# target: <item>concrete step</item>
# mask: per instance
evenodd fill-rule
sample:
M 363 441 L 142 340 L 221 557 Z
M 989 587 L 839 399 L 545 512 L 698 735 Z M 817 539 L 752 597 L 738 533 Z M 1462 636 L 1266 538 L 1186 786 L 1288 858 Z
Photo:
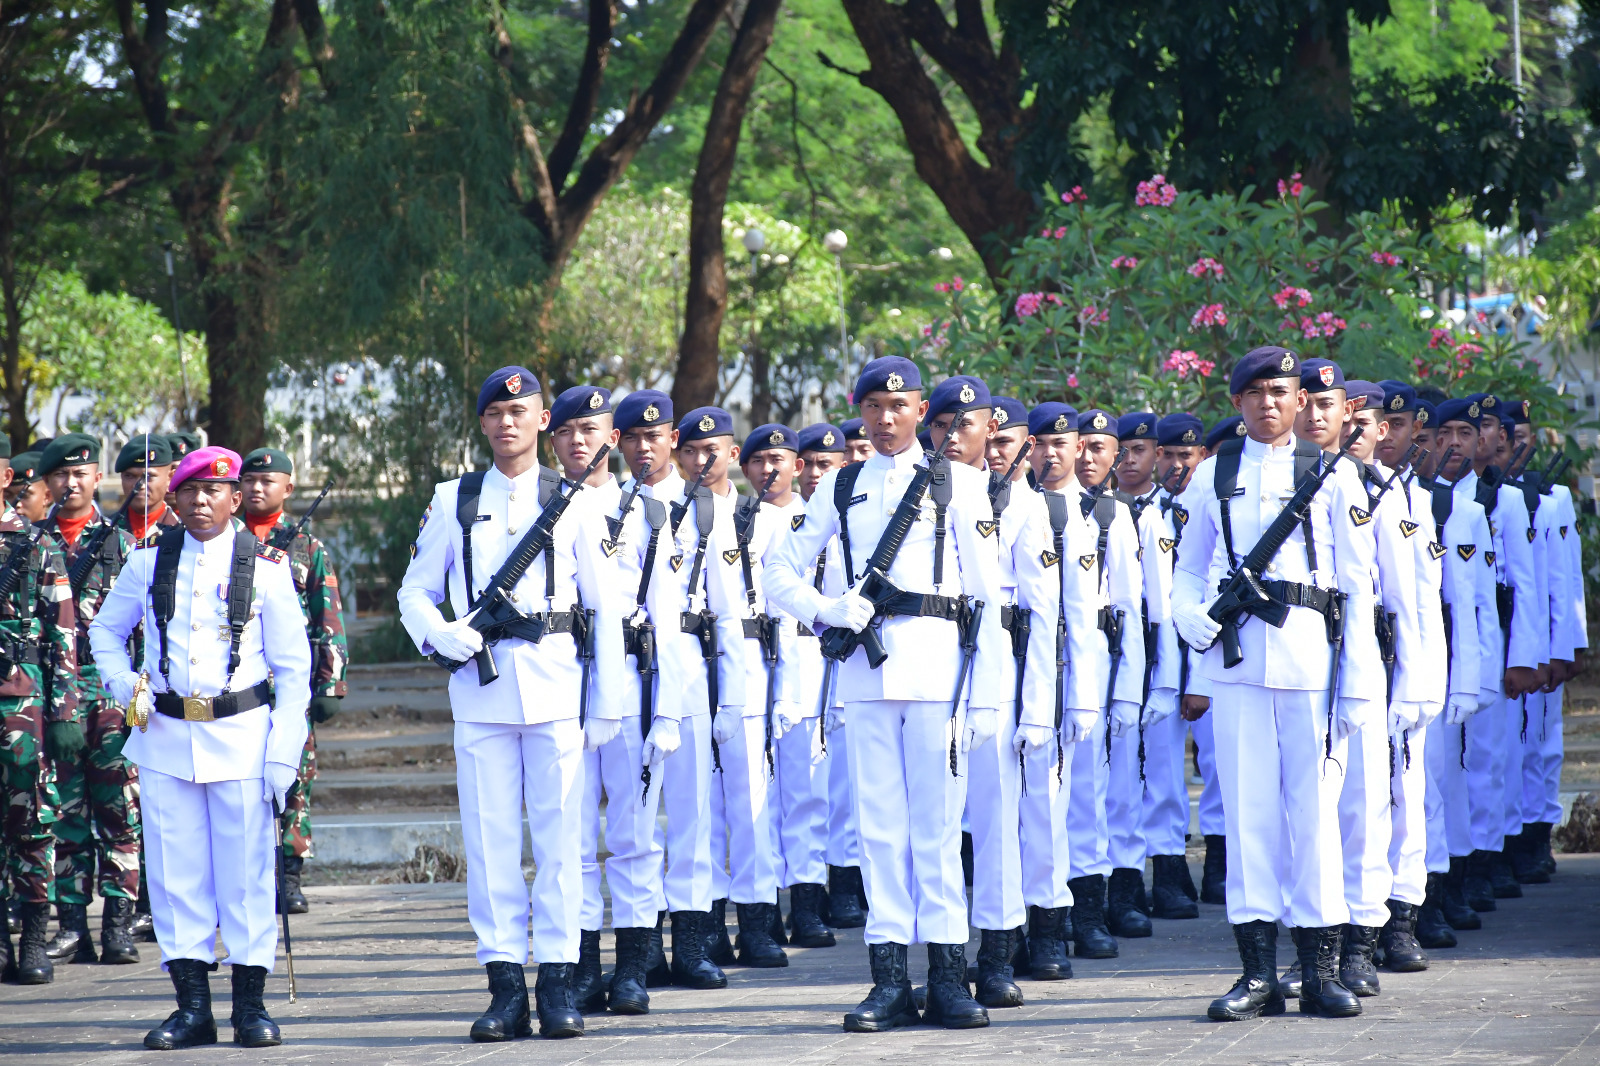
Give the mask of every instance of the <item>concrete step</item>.
M 428 765 L 454 767 L 453 730 L 449 729 L 350 737 L 340 736 L 341 730 L 318 730 L 317 753 L 319 770 L 345 770 L 363 768 L 387 768 Z
M 402 771 L 388 770 L 325 770 L 320 769 L 313 794 L 314 809 L 317 813 L 379 811 L 399 807 L 411 811 L 430 809 L 454 811 L 459 807 L 455 769 Z

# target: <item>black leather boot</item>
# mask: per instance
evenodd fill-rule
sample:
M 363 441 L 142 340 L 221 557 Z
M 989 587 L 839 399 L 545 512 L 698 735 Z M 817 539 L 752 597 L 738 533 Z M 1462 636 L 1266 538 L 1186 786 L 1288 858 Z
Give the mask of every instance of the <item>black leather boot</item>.
M 1391 916 L 1381 932 L 1374 957 L 1376 964 L 1392 972 L 1419 972 L 1428 969 L 1428 958 L 1415 936 L 1419 907 L 1391 898 L 1386 902 Z
M 1183 892 L 1191 901 L 1198 902 L 1199 897 L 1198 889 L 1190 871 L 1186 853 L 1181 852 L 1174 857 L 1179 861 L 1173 864 L 1173 876 Z
M 155 943 L 153 920 L 150 911 L 148 887 L 142 877 L 139 897 L 135 903 L 132 933 L 134 940 Z
M 1152 857 L 1153 880 L 1152 893 L 1152 917 L 1166 919 L 1198 919 L 1199 913 L 1193 881 L 1189 874 L 1186 858 L 1182 855 L 1157 855 Z
M 1106 904 L 1106 878 L 1102 875 L 1086 875 L 1069 880 L 1069 887 L 1075 897 L 1071 911 L 1072 928 L 1075 953 L 1079 958 L 1102 959 L 1117 958 L 1118 947 L 1107 927 L 1105 912 Z
M 24 902 L 22 906 L 22 929 L 17 952 L 17 983 L 24 985 L 37 985 L 51 983 L 53 979 L 53 963 L 47 952 L 47 935 L 51 905 L 47 902 Z
M 1465 892 L 1466 872 L 1470 857 L 1451 856 L 1448 872 L 1444 875 L 1443 884 L 1444 890 L 1441 898 L 1443 915 L 1452 929 L 1458 931 L 1468 931 L 1482 929 L 1482 920 L 1468 902 Z
M 233 965 L 232 970 L 232 1008 L 230 1020 L 233 1031 L 233 1042 L 248 1048 L 275 1046 L 282 1044 L 280 1028 L 269 1015 L 264 1004 L 264 996 L 267 971 L 265 967 L 240 965 Z
M 0 929 L 4 936 L 0 940 L 0 983 L 16 983 L 17 977 L 17 965 L 12 942 L 9 923 L 5 923 L 4 927 Z
M 1549 883 L 1549 873 L 1543 867 L 1539 850 L 1540 823 L 1526 823 L 1522 833 L 1515 837 L 1506 837 L 1505 851 L 1511 862 L 1513 875 L 1520 885 Z
M 1332 1018 L 1353 1017 L 1362 1013 L 1359 998 L 1340 982 L 1339 969 L 1343 926 L 1300 929 L 1298 952 L 1302 980 L 1299 1001 L 1300 1012 Z
M 1285 999 L 1276 975 L 1276 923 L 1263 920 L 1234 925 L 1233 929 L 1243 968 L 1242 976 L 1228 993 L 1210 1004 L 1207 1015 L 1213 1021 L 1240 1021 L 1264 1015 L 1279 1015 L 1286 1011 Z
M 973 999 L 966 982 L 967 967 L 964 944 L 929 944 L 928 949 L 929 971 L 925 1020 L 948 1029 L 964 1029 L 984 1027 L 989 1024 L 988 1012 Z
M 573 988 L 574 1000 L 580 1013 L 586 1014 L 603 1012 L 607 1005 L 607 992 L 603 979 L 600 952 L 600 930 L 580 930 L 580 943 L 579 960 L 574 969 Z
M 785 921 L 782 910 L 782 900 L 780 895 L 772 906 L 772 920 L 769 932 L 774 942 L 780 946 L 786 946 L 789 942 Z
M 303 914 L 308 912 L 309 904 L 302 890 L 302 876 L 304 864 L 304 858 L 300 856 L 285 856 L 283 860 L 284 872 L 283 879 L 284 885 L 283 898 L 290 914 Z M 283 913 L 281 902 L 278 913 Z
M 722 970 L 707 957 L 707 946 L 714 915 L 708 912 L 676 911 L 671 914 L 673 943 L 671 970 L 673 982 L 679 986 L 697 989 L 719 989 L 727 986 L 727 979 Z
M 1494 912 L 1497 908 L 1493 888 L 1489 875 L 1489 852 L 1480 849 L 1474 851 L 1463 860 L 1463 869 L 1462 890 L 1466 903 L 1476 912 Z
M 647 927 L 615 929 L 616 963 L 610 983 L 607 1004 L 612 1013 L 624 1015 L 641 1015 L 649 1013 L 649 1002 L 647 973 L 653 930 Z
M 499 1042 L 532 1035 L 528 994 L 523 965 L 511 962 L 497 961 L 486 964 L 489 991 L 492 997 L 489 1009 L 471 1026 L 470 1037 L 474 1042 Z
M 535 1007 L 539 1022 L 539 1036 L 550 1039 L 562 1039 L 580 1036 L 584 1033 L 584 1019 L 578 1007 L 574 986 L 576 964 L 566 963 L 541 963 L 538 968 L 535 989 Z
M 1032 980 L 1049 981 L 1068 979 L 1073 975 L 1068 953 L 1065 927 L 1067 919 L 1067 908 L 1050 908 L 1030 907 L 1027 940 L 1029 973 Z
M 105 897 L 103 903 L 101 941 L 101 962 L 116 965 L 138 963 L 140 958 L 132 933 L 134 901 L 121 897 Z
M 1287 999 L 1299 999 L 1301 987 L 1301 969 L 1297 950 L 1301 947 L 1301 930 L 1289 926 L 1288 931 L 1292 943 L 1296 949 L 1297 953 L 1279 979 L 1279 985 L 1283 995 Z
M 1417 911 L 1414 929 L 1418 943 L 1422 948 L 1431 949 L 1453 948 L 1457 946 L 1457 939 L 1444 911 L 1445 875 L 1437 872 L 1431 872 L 1427 874 L 1425 902 Z
M 1523 894 L 1521 885 L 1515 877 L 1511 862 L 1505 850 L 1485 852 L 1484 869 L 1490 881 L 1492 895 L 1496 899 L 1508 899 L 1521 898 Z M 1507 846 L 1511 846 L 1513 838 L 1507 837 Z
M 68 960 L 74 963 L 91 963 L 97 961 L 93 940 L 88 924 L 87 907 L 82 904 L 57 903 L 58 932 L 46 944 L 46 955 L 53 960 Z
M 825 890 L 821 884 L 802 884 L 791 885 L 790 892 L 791 907 L 789 921 L 791 931 L 790 942 L 796 946 L 811 948 L 836 946 L 836 939 L 832 931 L 824 924 L 821 914 L 825 898 Z
M 707 958 L 714 964 L 720 967 L 734 966 L 737 960 L 735 952 L 727 931 L 726 915 L 728 899 L 714 900 L 710 912 L 711 920 L 703 924 L 703 930 L 706 936 L 706 948 Z
M 1012 963 L 1017 941 L 1021 938 L 1020 930 L 981 930 L 980 946 L 978 950 L 975 999 L 986 1008 L 1018 1007 L 1024 1005 L 1024 996 L 1016 983 Z
M 849 1032 L 883 1032 L 898 1027 L 919 1024 L 920 1018 L 912 999 L 912 991 L 907 972 L 907 945 L 893 943 L 867 944 L 873 982 L 873 987 L 865 999 L 843 1019 L 843 1029 Z
M 1202 902 L 1221 905 L 1226 903 L 1226 840 L 1224 835 L 1205 835 L 1206 851 L 1199 899 Z
M 667 911 L 659 911 L 656 924 L 651 931 L 645 981 L 647 988 L 666 987 L 671 985 L 673 981 L 670 965 L 665 954 L 663 926 L 667 916 Z
M 1381 992 L 1379 979 L 1374 963 L 1374 954 L 1381 928 L 1347 924 L 1343 927 L 1339 968 L 1340 983 L 1359 997 L 1377 996 Z
M 1149 917 L 1138 905 L 1138 898 L 1143 888 L 1143 875 L 1141 870 L 1129 868 L 1115 868 L 1110 878 L 1107 895 L 1106 918 L 1109 931 L 1116 937 L 1129 938 L 1151 937 L 1153 930 Z
M 173 1050 L 217 1043 L 217 1029 L 213 1014 L 209 986 L 209 974 L 216 969 L 216 964 L 190 959 L 172 959 L 166 965 L 175 991 L 178 1008 L 161 1025 L 146 1034 L 143 1047 L 152 1050 Z
M 836 928 L 862 928 L 866 923 L 863 901 L 856 893 L 855 880 L 851 875 L 856 868 L 829 866 L 828 873 L 829 924 Z
M 1547 822 L 1530 823 L 1536 829 L 1535 840 L 1533 847 L 1539 866 L 1549 878 L 1553 876 L 1557 868 L 1556 860 L 1554 859 L 1551 841 L 1554 824 Z
M 6 909 L 6 918 L 8 930 L 13 934 L 18 934 L 22 931 L 21 900 L 12 896 L 8 901 L 8 905 Z
M 739 929 L 737 940 L 737 957 L 740 964 L 756 968 L 779 968 L 788 966 L 787 955 L 771 936 L 773 913 L 778 909 L 775 903 L 736 904 Z

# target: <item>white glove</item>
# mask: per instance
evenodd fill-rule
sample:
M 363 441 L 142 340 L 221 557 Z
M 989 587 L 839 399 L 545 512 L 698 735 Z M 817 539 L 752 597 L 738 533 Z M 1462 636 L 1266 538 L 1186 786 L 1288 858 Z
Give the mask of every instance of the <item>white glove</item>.
M 584 726 L 585 740 L 584 746 L 586 751 L 592 752 L 597 751 L 612 740 L 619 734 L 622 723 L 620 719 L 603 719 L 589 716 Z
M 1480 709 L 1477 697 L 1470 693 L 1451 693 L 1448 697 L 1445 710 L 1445 720 L 1447 724 L 1453 726 L 1463 724 Z
M 830 735 L 845 726 L 845 717 L 842 707 L 832 707 L 826 711 L 823 724 L 824 733 Z
M 1067 742 L 1074 743 L 1085 741 L 1090 737 L 1098 722 L 1100 714 L 1097 710 L 1069 709 L 1063 722 L 1063 728 L 1066 732 L 1064 738 Z
M 427 635 L 426 641 L 436 652 L 454 661 L 463 662 L 469 659 L 484 647 L 482 635 L 469 625 L 469 618 L 443 623 L 432 628 Z
M 1388 731 L 1390 736 L 1397 736 L 1406 731 L 1415 728 L 1422 715 L 1422 704 L 1418 702 L 1404 701 L 1392 701 L 1388 708 Z
M 735 707 L 725 707 L 720 709 L 714 717 L 712 732 L 713 740 L 719 745 L 724 745 L 730 743 L 738 733 L 742 731 L 742 709 Z
M 993 708 L 968 708 L 966 718 L 962 748 L 963 753 L 978 749 L 995 737 L 998 731 L 998 712 Z
M 281 813 L 284 809 L 287 792 L 297 781 L 297 768 L 283 764 L 269 761 L 264 763 L 264 784 L 263 801 L 275 803 L 275 810 Z
M 841 627 L 859 633 L 865 628 L 871 620 L 875 611 L 872 605 L 861 596 L 856 590 L 852 589 L 823 608 L 816 617 L 816 622 L 825 627 Z
M 1168 688 L 1153 689 L 1146 704 L 1144 722 L 1147 728 L 1166 719 L 1175 713 L 1178 708 L 1177 690 Z
M 1364 725 L 1369 715 L 1369 701 L 1343 697 L 1337 699 L 1337 709 L 1333 726 L 1333 737 L 1337 740 L 1344 740 Z
M 1033 724 L 1023 724 L 1018 727 L 1013 739 L 1013 748 L 1021 756 L 1030 756 L 1051 746 L 1054 738 L 1054 730 L 1048 726 Z
M 775 702 L 773 713 L 773 734 L 775 739 L 785 735 L 802 722 L 802 712 L 799 704 L 791 701 L 780 701 Z
M 1419 704 L 1421 711 L 1418 721 L 1413 731 L 1425 730 L 1440 714 L 1444 705 L 1437 702 L 1426 701 Z
M 653 720 L 651 729 L 645 740 L 642 751 L 642 765 L 653 768 L 658 766 L 670 755 L 679 749 L 682 742 L 678 720 L 657 717 Z
M 1172 620 L 1179 634 L 1191 649 L 1202 650 L 1210 647 L 1220 631 L 1221 626 L 1209 616 L 1208 611 L 1215 598 L 1197 606 L 1173 607 Z
M 103 677 L 103 685 L 115 704 L 125 708 L 132 699 L 132 695 L 139 676 L 133 672 L 115 678 Z
M 1131 731 L 1136 733 L 1139 721 L 1139 705 L 1130 701 L 1113 699 L 1110 708 L 1110 727 L 1113 737 L 1122 737 Z

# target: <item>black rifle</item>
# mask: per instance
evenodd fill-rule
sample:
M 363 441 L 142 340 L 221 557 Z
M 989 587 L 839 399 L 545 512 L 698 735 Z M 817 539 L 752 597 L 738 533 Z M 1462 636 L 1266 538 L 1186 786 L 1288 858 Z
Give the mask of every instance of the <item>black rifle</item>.
M 1565 475 L 1567 469 L 1571 464 L 1571 458 L 1563 453 L 1552 471 L 1544 476 L 1539 490 L 1541 494 L 1548 495 L 1554 485 L 1558 484 Z
M 1082 501 L 1084 516 L 1088 515 L 1092 509 L 1094 500 L 1102 496 L 1109 490 L 1110 482 L 1115 474 L 1116 467 L 1121 463 L 1127 452 L 1127 447 L 1121 447 L 1118 452 L 1104 478 L 1098 484 L 1088 487 L 1085 491 L 1088 498 Z
M 1495 490 L 1509 479 L 1513 479 L 1520 473 L 1528 458 L 1531 458 L 1531 449 L 1529 443 L 1519 444 L 1513 452 L 1504 471 L 1493 463 L 1487 466 L 1479 479 L 1485 493 Z
M 128 510 L 133 498 L 131 491 L 117 511 L 110 519 L 99 524 L 88 539 L 84 541 L 68 573 L 68 578 L 74 602 L 81 593 L 105 543 L 114 531 L 116 524 Z
M 992 509 L 1000 510 L 999 500 L 1002 494 L 1011 483 L 1018 467 L 1026 458 L 1033 446 L 1032 440 L 1025 440 L 1017 455 L 1012 462 L 1003 476 L 996 471 L 991 471 L 988 488 L 988 492 Z
M 623 526 L 636 501 L 651 471 L 650 463 L 646 461 L 637 474 L 633 487 L 623 501 L 616 516 L 607 516 L 605 520 L 612 544 L 614 545 L 620 542 Z
M 318 507 L 335 485 L 336 479 L 330 476 L 320 492 L 293 527 L 285 529 L 281 528 L 273 534 L 269 541 L 270 546 L 282 550 L 287 550 L 304 529 Z
M 920 514 L 921 504 L 931 482 L 934 457 L 929 456 L 927 464 L 915 468 L 915 473 L 867 565 L 856 591 L 876 608 L 873 619 L 859 634 L 845 627 L 828 627 L 820 637 L 820 646 L 824 657 L 843 663 L 860 647 L 865 649 L 869 666 L 877 670 L 886 659 L 887 653 L 875 625 L 882 616 L 882 607 L 903 593 L 889 581 L 887 572 L 912 525 Z
M 509 594 L 539 555 L 550 547 L 555 527 L 577 493 L 603 461 L 611 447 L 603 444 L 583 474 L 575 483 L 563 481 L 554 496 L 549 500 L 532 526 L 513 549 L 474 606 L 468 625 L 484 637 L 484 646 L 472 658 L 477 663 L 479 686 L 491 685 L 499 676 L 491 649 L 504 625 L 526 620 L 526 616 L 510 601 Z M 430 657 L 436 664 L 454 673 L 466 664 L 453 660 L 435 651 Z
M 56 503 L 42 521 L 34 524 L 33 531 L 7 556 L 4 566 L 0 568 L 0 603 L 13 594 L 20 583 L 24 568 L 32 551 L 48 533 L 55 521 L 61 505 Z M 19 617 L 24 612 L 19 608 Z
M 1123 609 L 1108 605 L 1100 609 L 1099 627 L 1106 636 L 1110 661 L 1105 706 L 1108 714 L 1113 700 L 1117 679 L 1124 656 L 1123 643 L 1126 613 Z
M 574 638 L 576 642 L 580 660 L 580 692 L 579 723 L 581 729 L 586 722 L 590 683 L 594 663 L 596 656 L 596 627 L 595 622 L 596 610 L 592 608 L 581 608 L 575 612 Z
M 1413 441 L 1401 460 L 1392 470 L 1390 476 L 1386 479 L 1378 479 L 1378 491 L 1374 493 L 1368 492 L 1369 510 L 1375 513 L 1383 497 L 1394 485 L 1400 478 L 1401 473 L 1412 460 L 1421 447 Z
M 670 527 L 674 537 L 686 514 L 690 504 L 717 457 L 713 454 L 707 458 L 705 463 L 695 477 L 686 487 L 682 498 L 670 505 Z
M 746 511 L 747 524 L 739 538 L 739 550 L 746 583 L 747 598 L 753 616 L 746 622 L 746 636 L 752 636 L 749 630 L 753 627 L 765 668 L 767 682 L 764 712 L 764 750 L 769 773 L 775 775 L 775 763 L 773 751 L 773 716 L 775 705 L 775 684 L 779 655 L 779 625 L 770 613 L 755 612 L 756 596 L 752 579 L 748 543 L 750 533 L 760 506 L 780 473 L 776 469 L 771 471 L 755 498 L 755 503 Z
M 950 718 L 952 725 L 952 736 L 949 757 L 952 775 L 956 776 L 958 772 L 958 745 L 954 730 L 964 689 L 976 655 L 979 629 L 985 605 L 983 600 L 973 600 L 970 607 L 965 606 L 967 601 L 963 600 L 963 611 L 958 623 L 959 638 L 962 655 L 952 699 Z
M 1188 465 L 1180 462 L 1173 465 L 1159 483 L 1160 488 L 1172 495 L 1177 495 L 1177 485 L 1181 484 L 1190 469 Z
M 1262 534 L 1257 543 L 1223 582 L 1218 596 L 1208 611 L 1209 617 L 1220 625 L 1225 667 L 1231 669 L 1244 659 L 1238 631 L 1246 615 L 1255 615 L 1274 627 L 1281 627 L 1288 618 L 1289 605 L 1274 599 L 1262 583 L 1260 576 L 1295 529 L 1309 516 L 1312 499 L 1337 468 L 1338 460 L 1345 457 L 1363 432 L 1359 429 L 1352 432 L 1335 458 L 1319 457 L 1319 465 L 1302 478 L 1289 502 Z
M 643 737 L 648 738 L 653 723 L 653 698 L 655 681 L 658 670 L 654 624 L 647 619 L 633 627 L 635 657 L 641 692 L 641 732 Z M 650 764 L 646 761 L 641 768 L 642 795 L 641 804 L 646 803 L 651 782 Z

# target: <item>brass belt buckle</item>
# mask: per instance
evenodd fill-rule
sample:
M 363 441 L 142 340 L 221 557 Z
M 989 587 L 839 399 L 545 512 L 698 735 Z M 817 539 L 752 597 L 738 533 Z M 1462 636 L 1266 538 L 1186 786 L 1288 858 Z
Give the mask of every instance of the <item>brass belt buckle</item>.
M 183 697 L 184 720 L 191 722 L 211 722 L 215 721 L 211 697 Z

